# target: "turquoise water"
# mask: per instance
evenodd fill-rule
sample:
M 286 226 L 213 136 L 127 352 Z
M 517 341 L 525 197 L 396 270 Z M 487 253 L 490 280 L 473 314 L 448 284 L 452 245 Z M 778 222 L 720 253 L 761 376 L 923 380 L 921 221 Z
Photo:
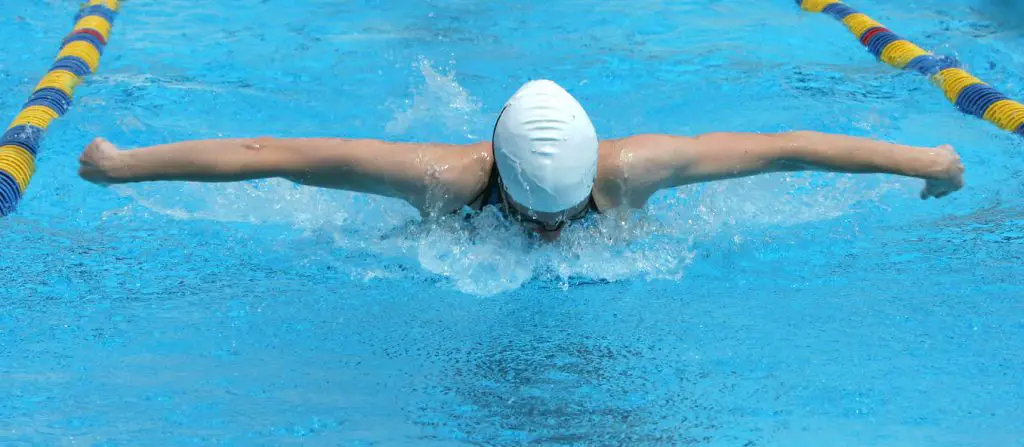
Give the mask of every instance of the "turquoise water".
M 0 445 L 753 445 L 1024 446 L 1024 229 L 1024 141 L 957 112 L 925 80 L 878 63 L 829 17 L 799 12 L 790 0 L 750 5 L 721 1 L 495 2 L 468 1 L 226 1 L 195 8 L 196 2 L 135 0 L 126 3 L 98 73 L 81 86 L 72 112 L 51 126 L 33 181 L 16 215 L 0 220 Z M 569 229 L 562 242 L 539 248 L 489 213 L 471 223 L 421 224 L 411 208 L 393 200 L 297 187 L 282 181 L 213 185 L 165 183 L 98 188 L 76 178 L 78 152 L 97 134 L 125 147 L 218 136 L 333 136 L 464 142 L 487 138 L 499 107 L 521 82 L 538 76 L 554 79 L 577 95 L 604 138 L 639 132 L 777 131 L 804 129 L 854 134 L 918 145 L 954 144 L 966 162 L 966 189 L 942 201 L 917 200 L 920 181 L 880 176 L 781 174 L 665 191 L 626 224 L 600 218 Z M 995 2 L 916 0 L 850 3 L 924 47 L 960 57 L 971 71 L 1012 97 L 1024 100 L 1024 36 Z M 0 34 L 0 110 L 13 116 L 48 65 L 78 3 L 17 0 L 4 6 Z

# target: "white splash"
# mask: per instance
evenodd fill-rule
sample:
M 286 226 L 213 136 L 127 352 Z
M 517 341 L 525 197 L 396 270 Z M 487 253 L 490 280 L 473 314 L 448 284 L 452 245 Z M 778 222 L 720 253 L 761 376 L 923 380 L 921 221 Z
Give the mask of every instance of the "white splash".
M 888 177 L 839 174 L 802 173 L 778 173 L 684 187 L 658 194 L 652 201 L 652 208 L 658 210 L 657 214 L 681 222 L 689 222 L 700 231 L 700 236 L 710 236 L 723 231 L 741 232 L 755 227 L 778 226 L 790 226 L 836 218 L 856 211 L 859 205 L 867 203 L 877 207 L 883 195 L 895 190 L 913 196 L 914 180 Z
M 454 69 L 449 68 L 449 73 L 445 75 L 437 72 L 430 61 L 422 58 L 415 65 L 423 76 L 424 86 L 413 90 L 413 98 L 402 102 L 401 109 L 385 127 L 386 133 L 390 135 L 404 134 L 417 125 L 436 126 L 441 123 L 446 131 L 458 133 L 466 138 L 477 139 L 471 130 L 478 122 L 481 103 L 456 81 Z
M 535 279 L 555 283 L 565 289 L 578 282 L 615 281 L 631 278 L 658 279 L 680 279 L 693 258 L 691 232 L 657 225 L 636 215 L 626 216 L 599 216 L 584 224 L 567 227 L 559 241 L 546 244 L 527 234 L 520 226 L 505 219 L 494 208 L 488 208 L 470 221 L 455 217 L 431 225 L 421 234 L 410 234 L 415 240 L 415 256 L 422 268 L 448 279 L 454 288 L 466 294 L 488 296 L 516 289 Z
M 296 255 L 312 262 L 329 262 L 340 274 L 359 281 L 403 281 L 433 275 L 444 278 L 444 286 L 472 295 L 489 296 L 517 289 L 534 279 L 566 288 L 579 283 L 645 279 L 681 279 L 694 257 L 693 242 L 724 233 L 736 235 L 737 244 L 752 228 L 790 225 L 832 218 L 855 211 L 859 202 L 878 206 L 878 197 L 902 184 L 890 180 L 872 185 L 869 180 L 838 175 L 782 174 L 767 177 L 727 181 L 663 192 L 643 212 L 595 217 L 584 224 L 568 226 L 560 240 L 549 244 L 538 241 L 490 207 L 471 219 L 453 215 L 436 222 L 421 222 L 414 208 L 393 199 L 292 185 L 282 180 L 228 184 L 162 183 L 113 187 L 122 195 L 133 198 L 138 205 L 175 218 L 285 225 L 301 231 L 294 234 Z M 341 257 L 355 254 L 367 261 L 356 265 Z M 407 264 L 408 269 L 387 268 L 386 264 Z
M 111 186 L 112 190 L 125 197 L 129 197 L 149 209 L 180 219 L 199 219 L 226 222 L 267 223 L 287 223 L 302 227 L 327 220 L 344 221 L 347 215 L 344 209 L 327 205 L 328 195 L 309 188 L 298 188 L 283 180 L 214 184 L 192 183 L 188 182 L 169 184 L 157 183 Z

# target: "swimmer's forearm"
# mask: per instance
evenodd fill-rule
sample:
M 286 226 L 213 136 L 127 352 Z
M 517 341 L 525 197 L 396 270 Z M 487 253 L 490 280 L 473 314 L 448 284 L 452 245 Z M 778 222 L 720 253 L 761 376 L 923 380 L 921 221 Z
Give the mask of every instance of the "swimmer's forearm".
M 120 152 L 117 167 L 111 173 L 112 180 L 119 183 L 170 180 L 213 182 L 226 182 L 276 176 L 278 170 L 275 166 L 279 161 L 270 160 L 253 146 L 253 140 L 245 139 L 217 139 L 179 142 L 124 151 Z
M 174 180 L 213 182 L 226 182 L 273 177 L 282 177 L 304 179 L 324 177 L 344 187 L 362 181 L 376 181 L 422 175 L 426 169 L 406 160 L 414 160 L 415 145 L 404 145 L 374 140 L 358 140 L 319 138 L 297 138 L 291 139 L 257 138 L 253 139 L 222 139 L 187 141 L 123 151 L 121 169 L 114 176 L 119 180 L 128 182 L 137 181 Z
M 794 132 L 781 135 L 785 142 L 781 149 L 777 164 L 780 170 L 809 169 L 849 173 L 883 173 L 930 179 L 941 175 L 944 164 L 935 150 L 889 143 L 871 139 L 814 132 Z

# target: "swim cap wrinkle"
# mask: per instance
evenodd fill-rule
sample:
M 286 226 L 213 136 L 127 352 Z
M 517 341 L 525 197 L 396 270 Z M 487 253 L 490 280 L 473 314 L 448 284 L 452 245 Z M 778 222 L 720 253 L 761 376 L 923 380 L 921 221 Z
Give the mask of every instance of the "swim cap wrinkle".
M 588 197 L 592 189 L 597 169 L 598 142 L 595 129 L 584 109 L 572 95 L 552 81 L 538 80 L 526 83 L 509 99 L 495 127 L 493 143 L 496 162 L 507 192 L 515 201 L 536 211 L 547 212 L 559 212 L 575 206 Z

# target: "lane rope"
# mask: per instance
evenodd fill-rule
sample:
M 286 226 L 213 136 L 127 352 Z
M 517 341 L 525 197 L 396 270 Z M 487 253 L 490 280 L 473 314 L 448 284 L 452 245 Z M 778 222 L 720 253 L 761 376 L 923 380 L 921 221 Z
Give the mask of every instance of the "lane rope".
M 37 85 L 21 110 L 0 138 L 0 217 L 13 212 L 24 193 L 36 168 L 35 162 L 43 136 L 51 122 L 67 113 L 71 105 L 74 90 L 84 76 L 97 72 L 102 51 L 109 39 L 114 19 L 119 9 L 119 0 L 90 0 L 83 4 L 74 19 L 74 28 L 63 41 L 53 64 Z
M 915 71 L 929 78 L 944 92 L 947 99 L 961 112 L 986 120 L 1004 130 L 1024 137 L 1024 105 L 1011 99 L 961 68 L 961 64 L 955 58 L 933 54 L 894 33 L 880 23 L 840 1 L 834 0 L 796 0 L 797 5 L 806 11 L 826 14 L 843 23 L 858 40 L 878 59 L 896 68 Z

